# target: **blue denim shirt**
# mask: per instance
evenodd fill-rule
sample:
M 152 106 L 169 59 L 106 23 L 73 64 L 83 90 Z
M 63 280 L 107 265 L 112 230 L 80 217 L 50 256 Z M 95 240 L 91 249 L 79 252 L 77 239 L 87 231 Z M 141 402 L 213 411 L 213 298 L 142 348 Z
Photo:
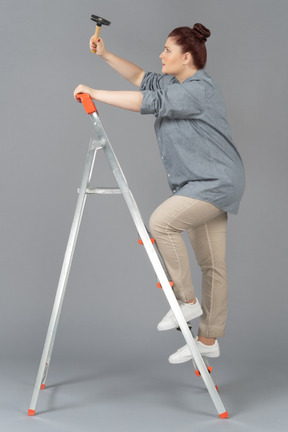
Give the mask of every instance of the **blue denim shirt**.
M 155 130 L 162 159 L 167 172 L 168 182 L 173 194 L 185 196 L 209 202 L 229 213 L 236 214 L 244 191 L 245 183 L 245 175 L 241 157 L 231 137 L 230 128 L 226 118 L 226 112 L 219 87 L 204 70 L 198 70 L 195 74 L 181 83 L 173 76 L 146 72 L 139 88 L 143 95 L 141 114 L 154 114 L 156 118 L 155 125 Z

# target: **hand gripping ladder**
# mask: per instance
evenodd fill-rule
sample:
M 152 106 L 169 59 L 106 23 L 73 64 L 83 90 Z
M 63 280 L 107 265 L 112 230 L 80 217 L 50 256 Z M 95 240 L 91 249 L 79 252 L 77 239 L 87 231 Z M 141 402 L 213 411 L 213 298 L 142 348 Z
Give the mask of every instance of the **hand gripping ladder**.
M 210 373 L 212 369 L 209 365 L 207 359 L 202 357 L 198 350 L 192 334 L 187 324 L 171 287 L 167 273 L 157 249 L 149 235 L 143 222 L 139 209 L 129 188 L 126 180 L 113 149 L 104 129 L 94 104 L 88 94 L 79 94 L 78 99 L 82 102 L 86 112 L 90 117 L 96 130 L 98 140 L 91 139 L 89 145 L 83 176 L 71 229 L 65 254 L 47 334 L 31 401 L 28 413 L 29 417 L 35 415 L 35 411 L 40 389 L 44 389 L 58 325 L 68 279 L 79 230 L 87 194 L 122 193 L 139 234 L 141 242 L 144 246 L 158 279 L 160 284 L 177 320 L 179 327 L 191 351 L 196 374 L 202 377 L 220 418 L 228 418 L 228 414 L 224 407 Z M 97 151 L 103 149 L 118 184 L 119 188 L 90 188 L 90 181 Z

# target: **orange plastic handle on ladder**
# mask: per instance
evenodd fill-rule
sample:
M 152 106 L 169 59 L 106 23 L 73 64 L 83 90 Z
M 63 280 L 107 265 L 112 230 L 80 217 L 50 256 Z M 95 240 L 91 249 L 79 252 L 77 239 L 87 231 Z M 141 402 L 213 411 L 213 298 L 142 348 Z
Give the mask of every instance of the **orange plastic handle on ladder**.
M 76 95 L 76 99 L 79 101 L 81 101 L 87 114 L 91 114 L 95 112 L 97 112 L 97 110 L 89 94 L 87 93 L 79 93 Z

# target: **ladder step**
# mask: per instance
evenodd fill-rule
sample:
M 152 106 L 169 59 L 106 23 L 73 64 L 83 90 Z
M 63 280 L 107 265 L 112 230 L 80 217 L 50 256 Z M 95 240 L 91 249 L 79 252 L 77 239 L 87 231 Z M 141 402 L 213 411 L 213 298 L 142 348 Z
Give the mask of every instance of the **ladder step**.
M 160 289 L 162 289 L 162 284 L 161 286 L 160 282 L 157 282 L 157 287 Z M 174 284 L 174 282 L 173 281 L 169 281 L 169 283 L 171 287 L 172 288 Z
M 120 188 L 104 187 L 102 188 L 87 188 L 86 190 L 86 194 L 122 194 Z M 80 190 L 81 189 L 78 189 L 78 194 Z
M 143 242 L 141 238 L 138 240 L 138 243 L 141 245 L 143 245 Z M 154 238 L 150 238 L 152 244 L 156 243 L 155 242 L 155 239 Z

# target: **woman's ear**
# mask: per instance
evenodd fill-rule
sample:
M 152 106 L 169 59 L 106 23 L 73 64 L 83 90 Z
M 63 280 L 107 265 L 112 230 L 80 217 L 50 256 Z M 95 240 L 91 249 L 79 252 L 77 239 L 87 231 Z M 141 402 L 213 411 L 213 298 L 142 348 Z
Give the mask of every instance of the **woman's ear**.
M 193 60 L 192 56 L 190 52 L 186 52 L 183 57 L 183 64 L 189 64 L 191 62 L 193 65 Z

